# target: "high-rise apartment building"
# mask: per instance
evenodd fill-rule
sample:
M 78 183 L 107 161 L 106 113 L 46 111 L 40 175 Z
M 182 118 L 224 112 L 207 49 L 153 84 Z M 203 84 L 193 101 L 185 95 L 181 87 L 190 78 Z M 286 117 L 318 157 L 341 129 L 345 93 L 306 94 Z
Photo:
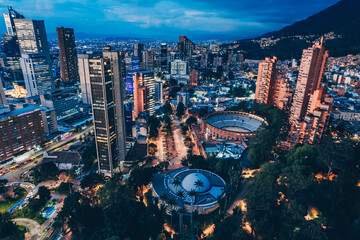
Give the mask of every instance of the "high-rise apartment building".
M 104 57 L 94 57 L 89 60 L 89 69 L 92 101 L 93 119 L 95 130 L 95 139 L 97 152 L 99 173 L 105 174 L 111 176 L 125 158 L 126 151 L 125 146 L 125 120 L 123 96 L 124 94 L 124 79 L 122 67 L 123 61 L 120 61 L 120 55 L 116 52 L 104 52 Z
M 290 118 L 293 121 L 297 120 L 301 120 L 305 117 L 309 101 L 311 94 L 313 94 L 315 90 L 319 88 L 323 74 L 324 69 L 328 53 L 325 49 L 323 45 L 323 41 L 320 42 L 313 45 L 314 46 L 304 50 L 302 55 L 297 84 L 293 101 Z
M 134 49 L 133 56 L 138 57 L 140 59 L 140 63 L 142 61 L 141 56 L 142 58 L 142 53 L 144 50 L 144 44 L 140 43 L 136 43 L 134 46 Z
M 161 71 L 165 72 L 168 71 L 168 53 L 167 44 L 165 43 L 161 43 L 160 56 L 160 63 Z
M 187 71 L 187 66 L 188 62 L 187 61 L 183 61 L 179 59 L 177 59 L 171 62 L 171 74 L 175 75 L 179 74 L 182 75 L 186 75 Z
M 23 73 L 25 85 L 27 92 L 27 96 L 30 97 L 42 94 L 54 88 L 54 84 L 52 70 L 50 65 L 46 56 L 42 54 L 22 54 L 22 56 L 20 59 L 20 63 Z
M 138 57 L 127 57 L 129 58 L 125 58 L 126 72 L 126 93 L 132 94 L 134 91 L 134 86 L 133 79 L 134 73 L 136 73 L 140 71 L 140 62 Z
M 134 74 L 134 101 L 133 120 L 134 120 L 138 117 L 140 113 L 145 113 L 147 118 L 155 113 L 155 84 L 154 73 L 152 72 L 140 72 Z
M 24 108 L 7 112 L 0 114 L 0 161 L 8 158 L 20 152 L 25 150 L 29 150 L 39 145 L 45 141 L 45 137 L 42 119 L 41 111 L 38 107 L 34 106 L 29 106 Z
M 284 77 L 284 74 L 277 71 L 276 78 L 273 89 L 273 93 L 271 99 L 271 104 L 282 110 L 288 111 L 290 107 L 293 95 L 294 90 L 290 83 L 288 78 Z
M 60 73 L 62 81 L 77 81 L 78 79 L 77 53 L 76 48 L 74 32 L 74 29 L 61 27 L 56 29 L 59 48 Z
M 80 81 L 81 92 L 82 98 L 82 102 L 85 104 L 91 104 L 91 88 L 89 66 L 89 59 L 99 56 L 101 55 L 97 54 L 89 53 L 87 54 L 78 54 L 78 70 Z
M 154 71 L 154 52 L 152 51 L 143 51 L 142 54 L 142 59 L 141 66 L 142 70 L 147 71 Z
M 195 44 L 185 36 L 179 36 L 178 49 L 178 51 L 182 53 L 183 54 L 184 60 L 188 60 L 191 56 L 191 55 L 195 48 Z
M 273 105 L 277 107 L 282 110 L 287 110 L 291 102 L 292 96 L 292 89 L 288 80 L 286 77 L 276 69 L 277 58 L 275 56 L 272 58 L 267 58 L 263 61 L 259 62 L 259 66 L 257 82 L 256 90 L 255 95 L 255 101 L 258 103 L 268 104 Z
M 255 96 L 255 101 L 258 103 L 270 104 L 272 99 L 273 91 L 276 79 L 276 67 L 277 59 L 278 58 L 274 57 L 271 59 L 269 58 L 265 58 L 265 60 L 260 62 L 259 63 L 257 82 Z
M 194 86 L 197 86 L 198 84 L 199 75 L 197 71 L 196 70 L 192 70 L 190 73 L 190 84 Z
M 323 133 L 327 127 L 333 100 L 327 93 L 327 89 L 321 82 L 328 53 L 324 48 L 322 39 L 320 43 L 316 43 L 310 48 L 304 50 L 302 56 L 298 79 L 290 115 L 291 128 L 290 135 L 290 140 L 291 144 L 304 143 L 314 144 L 320 141 Z
M 163 101 L 163 82 L 161 81 L 155 81 L 155 102 L 162 103 Z

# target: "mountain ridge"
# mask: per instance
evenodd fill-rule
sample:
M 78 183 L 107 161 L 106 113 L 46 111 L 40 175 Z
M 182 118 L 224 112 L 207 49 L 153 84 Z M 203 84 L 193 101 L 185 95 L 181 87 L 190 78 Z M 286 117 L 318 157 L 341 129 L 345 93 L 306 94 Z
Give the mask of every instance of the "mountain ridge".
M 307 18 L 294 23 L 279 30 L 266 33 L 258 37 L 250 39 L 239 40 L 223 46 L 243 51 L 246 58 L 257 59 L 263 59 L 264 57 L 274 55 L 281 59 L 297 58 L 301 58 L 302 49 L 312 45 L 320 36 L 325 35 L 325 46 L 330 52 L 330 56 L 343 56 L 349 54 L 360 54 L 360 0 L 342 0 L 337 3 Z

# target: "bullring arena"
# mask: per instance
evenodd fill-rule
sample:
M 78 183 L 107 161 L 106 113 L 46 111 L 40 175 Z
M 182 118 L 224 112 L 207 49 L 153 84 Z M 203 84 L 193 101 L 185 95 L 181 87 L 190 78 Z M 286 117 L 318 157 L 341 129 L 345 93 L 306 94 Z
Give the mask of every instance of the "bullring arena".
M 229 141 L 241 141 L 249 138 L 254 135 L 256 131 L 264 125 L 268 125 L 268 123 L 262 118 L 256 115 L 243 112 L 233 111 L 223 111 L 219 112 L 215 112 L 207 115 L 203 120 L 201 124 L 201 130 L 204 135 L 206 140 L 214 139 L 221 139 Z

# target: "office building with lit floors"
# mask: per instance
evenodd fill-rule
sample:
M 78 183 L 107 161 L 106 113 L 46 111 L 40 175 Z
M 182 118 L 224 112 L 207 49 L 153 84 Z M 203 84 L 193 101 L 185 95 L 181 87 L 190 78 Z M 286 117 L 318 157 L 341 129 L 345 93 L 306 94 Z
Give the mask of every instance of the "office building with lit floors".
M 333 99 L 327 93 L 327 87 L 321 83 L 326 61 L 328 54 L 323 45 L 323 38 L 321 42 L 314 44 L 313 47 L 306 49 L 303 51 L 297 84 L 290 115 L 291 128 L 290 135 L 290 142 L 292 146 L 298 143 L 307 143 L 312 144 L 320 141 L 323 133 L 326 129 L 328 125 Z
M 152 72 L 138 72 L 140 73 L 135 73 L 133 77 L 134 83 L 134 103 L 133 120 L 134 120 L 138 117 L 140 113 L 144 113 L 147 117 L 152 116 L 155 112 L 155 82 L 154 73 Z
M 124 161 L 126 156 L 126 129 L 125 98 L 126 94 L 125 85 L 125 78 L 126 74 L 125 67 L 125 61 L 123 57 L 120 52 L 114 51 L 109 50 L 103 52 L 103 57 L 110 60 L 112 74 L 113 94 L 114 101 L 115 107 L 115 119 L 117 139 L 117 147 L 119 158 L 120 163 Z
M 19 60 L 21 56 L 14 21 L 16 19 L 24 19 L 25 17 L 16 11 L 10 6 L 8 9 L 8 13 L 4 13 L 4 18 L 6 26 L 6 32 L 3 37 L 3 42 L 5 57 L 5 65 L 8 69 L 8 71 L 12 80 L 14 87 L 16 87 L 16 91 L 21 95 L 21 92 L 24 92 L 25 86 L 24 84 L 22 71 L 20 66 L 20 62 Z M 18 89 L 22 89 L 19 92 Z
M 89 63 L 89 59 L 100 56 L 100 54 L 97 54 L 90 53 L 86 54 L 78 54 L 77 56 L 78 60 L 78 70 L 80 82 L 81 93 L 82 99 L 82 103 L 90 105 L 91 103 L 91 86 L 90 82 Z
M 55 87 L 54 84 L 52 70 L 47 59 L 45 55 L 41 54 L 22 54 L 20 60 L 21 68 L 22 68 L 25 85 L 27 92 L 27 96 L 30 97 L 42 94 Z
M 23 74 L 26 89 L 28 97 L 35 96 L 44 93 L 46 90 L 54 88 L 54 83 L 52 67 L 44 21 L 40 20 L 24 19 L 14 19 L 14 21 L 20 52 L 21 53 L 20 64 Z
M 92 104 L 93 118 L 95 133 L 95 140 L 97 152 L 99 173 L 112 176 L 115 170 L 119 168 L 121 163 L 125 158 L 125 120 L 124 107 L 118 106 L 123 104 L 119 95 L 123 94 L 124 90 L 122 89 L 124 78 L 120 75 L 119 66 L 115 55 L 104 53 L 104 57 L 95 57 L 89 60 L 89 69 L 91 88 Z
M 166 43 L 161 43 L 160 56 L 160 63 L 161 71 L 163 72 L 167 72 L 168 70 L 168 52 L 167 47 L 168 47 Z

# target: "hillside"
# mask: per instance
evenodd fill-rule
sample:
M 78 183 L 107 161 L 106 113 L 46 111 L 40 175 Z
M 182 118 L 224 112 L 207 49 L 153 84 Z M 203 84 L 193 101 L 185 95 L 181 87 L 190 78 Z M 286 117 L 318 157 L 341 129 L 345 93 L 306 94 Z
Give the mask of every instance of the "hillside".
M 360 53 L 360 0 L 342 0 L 336 4 L 304 20 L 299 21 L 278 31 L 270 32 L 263 35 L 257 38 L 253 39 L 240 40 L 225 47 L 229 47 L 244 51 L 246 58 L 261 59 L 266 56 L 275 55 L 282 59 L 287 59 L 293 57 L 300 58 L 301 54 L 303 48 L 311 45 L 314 40 L 318 39 L 321 35 L 325 35 L 326 40 L 325 45 L 330 51 L 330 56 L 341 56 L 349 54 L 355 54 Z

